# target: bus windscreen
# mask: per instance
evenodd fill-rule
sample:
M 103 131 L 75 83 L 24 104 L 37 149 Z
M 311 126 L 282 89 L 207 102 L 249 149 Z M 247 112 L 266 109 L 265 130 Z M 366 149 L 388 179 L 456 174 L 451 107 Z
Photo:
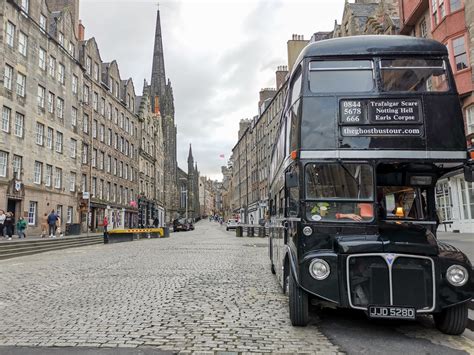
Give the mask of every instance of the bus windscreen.
M 397 59 L 384 59 L 380 61 L 381 78 L 382 86 L 382 90 L 386 92 L 446 92 L 449 88 L 446 73 L 446 69 L 444 60 L 440 59 L 399 58 Z

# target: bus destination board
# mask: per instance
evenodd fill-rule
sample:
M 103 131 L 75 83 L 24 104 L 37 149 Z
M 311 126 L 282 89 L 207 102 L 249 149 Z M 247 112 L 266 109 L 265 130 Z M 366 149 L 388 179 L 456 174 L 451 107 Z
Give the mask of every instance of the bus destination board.
M 370 123 L 393 124 L 421 123 L 420 117 L 421 105 L 420 100 L 412 99 L 389 99 L 385 100 L 368 100 L 368 115 Z

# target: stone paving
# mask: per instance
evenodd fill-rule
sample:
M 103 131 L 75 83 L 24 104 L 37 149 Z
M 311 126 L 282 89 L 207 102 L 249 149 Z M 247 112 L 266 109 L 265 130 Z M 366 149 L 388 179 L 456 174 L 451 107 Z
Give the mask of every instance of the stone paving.
M 235 238 L 233 233 L 225 231 L 216 224 L 205 221 L 197 224 L 195 232 L 173 233 L 171 238 L 84 247 L 0 261 L 0 346 L 70 346 L 93 347 L 148 347 L 185 353 L 214 351 L 223 352 L 339 353 L 340 349 L 325 337 L 314 325 L 303 328 L 292 327 L 289 321 L 287 299 L 281 292 L 275 277 L 270 273 L 265 238 Z

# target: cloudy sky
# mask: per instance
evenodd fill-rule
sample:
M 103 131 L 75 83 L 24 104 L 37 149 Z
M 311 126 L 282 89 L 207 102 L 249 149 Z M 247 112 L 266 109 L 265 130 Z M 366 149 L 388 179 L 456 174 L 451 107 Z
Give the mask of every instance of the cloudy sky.
M 257 113 L 258 94 L 261 88 L 275 86 L 275 71 L 278 65 L 287 65 L 286 44 L 293 34 L 301 34 L 307 39 L 315 32 L 333 30 L 335 18 L 340 22 L 345 0 L 161 0 L 159 5 L 161 18 L 166 74 L 173 84 L 178 132 L 178 164 L 185 169 L 189 143 L 192 143 L 194 156 L 202 175 L 221 180 L 220 166 L 225 165 L 237 140 L 238 123 L 240 119 L 254 117 Z M 157 0 L 81 0 L 80 16 L 86 28 L 86 37 L 96 37 L 103 61 L 117 60 L 123 80 L 130 77 L 134 80 L 137 95 L 141 95 L 144 78 L 150 81 L 157 5 Z M 220 154 L 225 154 L 225 159 L 220 158 Z

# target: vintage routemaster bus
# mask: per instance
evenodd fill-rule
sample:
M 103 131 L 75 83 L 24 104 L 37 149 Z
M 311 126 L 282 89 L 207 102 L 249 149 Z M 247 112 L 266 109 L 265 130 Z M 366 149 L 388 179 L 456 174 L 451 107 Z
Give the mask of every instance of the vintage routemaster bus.
M 473 269 L 469 260 L 459 249 L 436 240 L 436 232 L 439 222 L 435 202 L 435 188 L 437 180 L 448 173 L 464 168 L 466 180 L 473 181 L 473 175 L 467 150 L 462 113 L 445 46 L 433 40 L 400 36 L 361 36 L 327 40 L 309 44 L 301 53 L 290 76 L 288 92 L 279 130 L 273 150 L 269 175 L 270 251 L 271 269 L 288 295 L 291 323 L 296 326 L 305 326 L 309 320 L 308 306 L 348 308 L 364 311 L 371 318 L 416 319 L 418 315 L 431 314 L 438 329 L 447 334 L 461 334 L 467 325 L 468 303 L 474 295 Z

